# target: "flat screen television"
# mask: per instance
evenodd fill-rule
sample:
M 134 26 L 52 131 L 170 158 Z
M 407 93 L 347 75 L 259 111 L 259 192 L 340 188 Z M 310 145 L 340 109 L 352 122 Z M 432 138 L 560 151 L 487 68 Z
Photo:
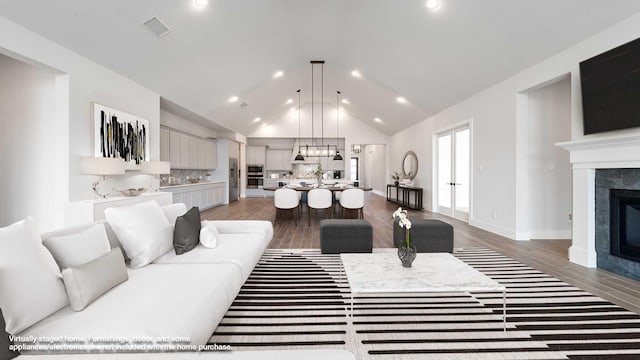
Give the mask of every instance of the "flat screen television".
M 584 129 L 584 135 L 636 127 L 640 127 L 640 38 L 601 54 L 580 63 Z

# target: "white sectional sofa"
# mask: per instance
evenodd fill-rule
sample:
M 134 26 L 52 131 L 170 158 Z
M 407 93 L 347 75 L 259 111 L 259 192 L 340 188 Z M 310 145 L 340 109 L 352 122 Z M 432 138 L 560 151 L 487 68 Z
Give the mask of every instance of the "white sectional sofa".
M 205 221 L 197 226 L 213 226 L 217 231 L 217 247 L 208 248 L 199 244 L 189 252 L 179 255 L 172 249 L 154 259 L 150 264 L 136 269 L 122 267 L 128 278 L 92 301 L 82 311 L 76 311 L 69 304 L 15 334 L 23 339 L 47 339 L 56 339 L 55 344 L 65 343 L 67 339 L 118 339 L 121 345 L 137 345 L 140 339 L 147 339 L 156 344 L 167 345 L 160 339 L 177 338 L 188 340 L 178 342 L 194 350 L 206 344 L 267 247 L 273 236 L 273 227 L 269 221 Z M 355 359 L 350 352 L 342 350 L 230 351 L 204 351 L 156 352 L 132 352 L 101 347 L 94 340 L 73 342 L 75 350 L 51 351 L 22 351 L 19 360 L 97 359 L 110 360 L 130 360 L 151 358 L 166 359 L 246 359 L 287 360 L 292 358 L 351 360 Z M 39 239 L 36 233 L 30 237 L 43 250 L 48 241 L 86 233 L 88 229 L 104 226 L 107 240 L 102 235 L 104 250 L 119 254 L 114 248 L 125 249 L 107 220 L 42 234 Z M 157 218 L 167 217 L 167 224 L 172 224 L 187 210 L 184 204 L 173 204 L 163 207 Z M 0 245 L 11 250 L 9 237 L 0 228 Z M 6 255 L 0 258 L 0 265 L 16 266 L 16 262 Z M 71 249 L 80 253 L 87 249 L 76 249 L 77 242 Z M 58 264 L 55 271 L 59 274 L 60 260 L 54 255 Z M 29 341 L 15 341 L 16 344 L 29 345 Z M 71 354 L 71 352 L 91 352 L 88 354 Z M 47 251 L 43 259 L 52 258 Z M 0 293 L 0 308 L 3 297 Z M 111 347 L 112 342 L 104 341 Z
M 189 338 L 192 345 L 205 345 L 260 258 L 273 236 L 272 223 L 265 221 L 212 221 L 212 225 L 219 224 L 218 246 L 212 250 L 199 245 L 193 250 L 177 257 L 173 249 L 146 266 L 138 269 L 127 269 L 128 279 L 98 298 L 82 311 L 74 311 L 69 305 L 15 335 L 28 338 L 92 337 L 137 339 L 142 338 L 180 337 Z M 76 234 L 94 225 L 94 223 L 42 234 L 43 243 L 51 238 Z M 174 223 L 176 217 L 186 212 L 185 204 L 174 204 L 162 208 L 170 223 Z M 122 247 L 117 237 L 105 220 L 105 226 L 111 248 Z M 87 344 L 87 350 L 92 349 L 93 344 Z

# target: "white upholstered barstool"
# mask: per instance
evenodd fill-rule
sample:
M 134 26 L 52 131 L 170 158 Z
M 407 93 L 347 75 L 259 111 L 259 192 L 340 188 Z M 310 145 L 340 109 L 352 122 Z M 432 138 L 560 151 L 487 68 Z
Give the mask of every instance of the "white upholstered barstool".
M 278 218 L 281 212 L 287 211 L 291 211 L 296 225 L 297 226 L 296 208 L 299 206 L 300 200 L 297 191 L 292 189 L 288 189 L 277 189 L 274 194 L 274 203 L 276 210 L 275 223 L 277 223 Z
M 340 198 L 340 205 L 342 209 L 342 213 L 344 218 L 344 210 L 358 210 L 358 218 L 364 219 L 364 214 L 363 210 L 364 206 L 364 191 L 361 189 L 348 189 L 341 192 Z
M 307 200 L 308 212 L 307 211 L 308 227 L 310 224 L 311 210 L 322 210 L 324 211 L 332 209 L 332 193 L 330 190 L 321 188 L 319 189 L 313 189 L 308 192 L 307 196 Z

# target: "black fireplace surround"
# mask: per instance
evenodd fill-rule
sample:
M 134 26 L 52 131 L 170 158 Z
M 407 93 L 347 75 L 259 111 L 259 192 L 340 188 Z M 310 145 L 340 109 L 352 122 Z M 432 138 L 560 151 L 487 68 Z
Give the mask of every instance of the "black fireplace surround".
M 640 281 L 640 169 L 596 169 L 595 228 L 595 243 L 597 255 L 597 266 L 602 269 Z

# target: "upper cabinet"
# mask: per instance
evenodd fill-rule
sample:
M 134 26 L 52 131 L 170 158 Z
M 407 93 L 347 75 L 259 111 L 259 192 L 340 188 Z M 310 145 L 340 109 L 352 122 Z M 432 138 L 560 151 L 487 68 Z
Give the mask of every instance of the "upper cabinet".
M 170 133 L 167 129 L 161 128 L 160 131 L 160 160 L 163 161 L 171 161 L 169 147 L 170 149 Z
M 246 165 L 265 165 L 266 150 L 266 146 L 246 146 Z
M 291 159 L 291 150 L 266 150 L 266 170 L 279 170 L 277 171 L 286 170 L 290 170 L 292 167 L 290 157 Z
M 188 169 L 211 170 L 217 168 L 217 148 L 215 142 L 186 134 L 166 128 L 161 128 L 160 133 L 160 153 L 162 161 L 170 161 L 172 169 Z

